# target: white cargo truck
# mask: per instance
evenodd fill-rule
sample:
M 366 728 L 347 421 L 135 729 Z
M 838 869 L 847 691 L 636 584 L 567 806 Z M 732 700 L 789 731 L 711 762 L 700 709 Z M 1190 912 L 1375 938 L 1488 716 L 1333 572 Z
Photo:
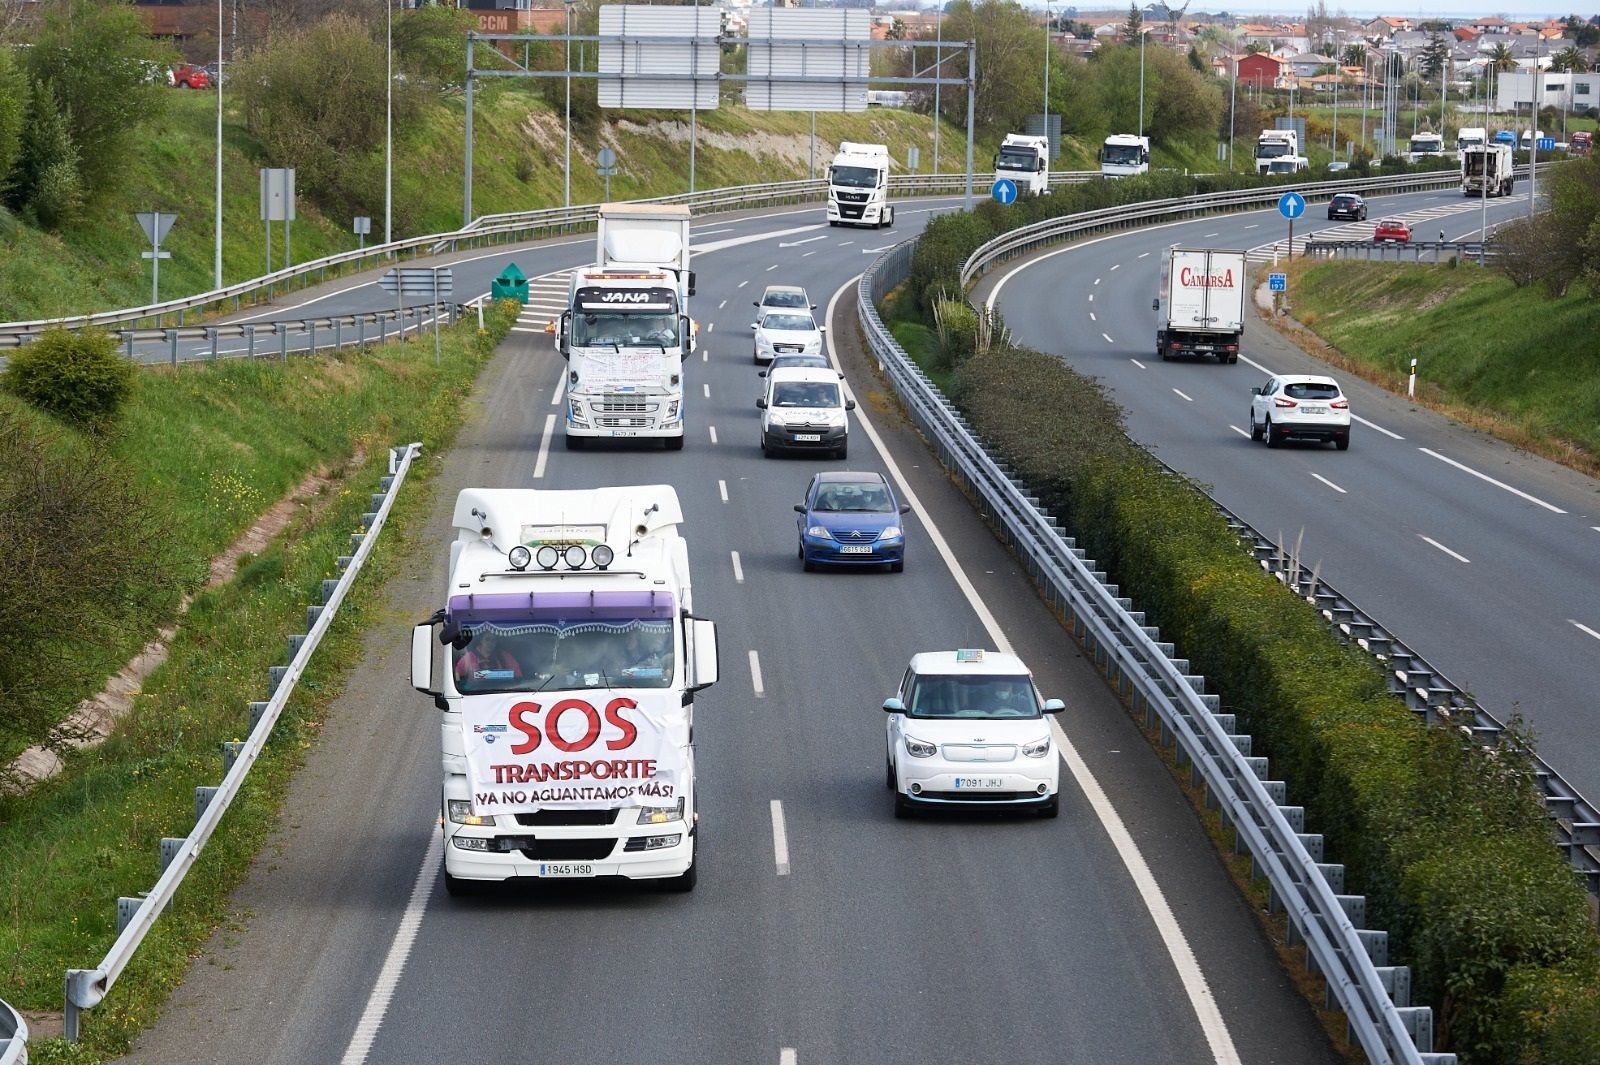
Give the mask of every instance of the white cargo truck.
M 888 179 L 890 163 L 887 145 L 841 142 L 838 152 L 829 166 L 826 217 L 830 226 L 848 225 L 880 228 L 893 226 L 894 209 L 888 202 Z
M 1408 147 L 1408 162 L 1415 163 L 1424 158 L 1433 157 L 1441 157 L 1446 155 L 1443 136 L 1437 133 L 1422 131 L 1413 135 L 1410 139 Z
M 1272 165 L 1274 161 L 1286 158 L 1294 159 L 1300 156 L 1297 131 L 1290 129 L 1272 129 L 1260 131 L 1255 151 L 1256 173 L 1263 174 L 1274 172 Z
M 660 439 L 668 450 L 681 450 L 684 440 L 684 368 L 697 343 L 696 326 L 688 313 L 688 300 L 696 288 L 690 265 L 690 214 L 686 205 L 605 204 L 600 206 L 595 265 L 572 271 L 567 309 L 550 329 L 568 366 L 564 436 L 566 447 L 578 451 L 590 439 Z
M 1179 356 L 1215 356 L 1219 362 L 1237 363 L 1246 311 L 1246 252 L 1173 248 L 1163 263 L 1159 294 L 1152 308 L 1162 313 L 1157 336 L 1157 352 L 1164 361 Z
M 1490 143 L 1476 147 L 1464 149 L 1461 153 L 1461 188 L 1465 196 L 1476 197 L 1506 196 L 1510 194 L 1514 185 L 1512 148 L 1504 143 Z
M 1488 139 L 1486 127 L 1463 127 L 1458 129 L 1456 148 L 1458 153 L 1470 148 L 1483 146 Z
M 443 868 L 446 889 L 457 895 L 481 883 L 523 879 L 628 879 L 688 891 L 696 884 L 697 810 L 692 722 L 693 694 L 718 680 L 715 624 L 694 615 L 686 543 L 677 530 L 683 516 L 673 487 L 657 485 L 560 491 L 470 488 L 458 494 L 443 607 L 412 631 L 411 684 L 434 700 L 441 713 Z
M 1019 195 L 1040 195 L 1049 191 L 1049 172 L 1048 161 L 1049 143 L 1046 137 L 1015 134 L 1007 134 L 995 158 L 995 178 L 1010 180 L 1016 184 Z
M 1148 172 L 1150 157 L 1150 142 L 1148 137 L 1124 134 L 1114 134 L 1105 138 L 1100 155 L 1101 173 L 1106 176 L 1132 176 Z

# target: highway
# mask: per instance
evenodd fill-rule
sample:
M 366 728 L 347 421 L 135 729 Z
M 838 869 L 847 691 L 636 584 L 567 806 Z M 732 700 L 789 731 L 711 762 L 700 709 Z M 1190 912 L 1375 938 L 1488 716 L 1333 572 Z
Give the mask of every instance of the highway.
M 1270 537 L 1281 533 L 1291 547 L 1304 533 L 1303 561 L 1502 719 L 1519 711 L 1538 731 L 1540 754 L 1589 800 L 1600 796 L 1600 751 L 1590 717 L 1600 660 L 1600 600 L 1594 580 L 1600 558 L 1600 487 L 1586 477 L 1519 451 L 1345 374 L 1338 374 L 1355 416 L 1348 453 L 1317 444 L 1292 444 L 1274 452 L 1248 439 L 1249 390 L 1275 372 L 1330 372 L 1251 315 L 1239 365 L 1161 360 L 1153 354 L 1157 315 L 1151 310 L 1163 252 L 1171 246 L 1250 249 L 1252 262 L 1271 261 L 1270 242 L 1284 240 L 1286 223 L 1273 209 L 1122 233 L 1070 246 L 992 271 L 977 296 L 995 302 L 1020 342 L 1062 356 L 1077 370 L 1101 378 L 1127 412 L 1128 431 L 1166 462 L 1210 487 L 1217 500 Z M 1313 203 L 1297 232 L 1338 230 L 1333 239 L 1366 235 L 1381 216 L 1412 218 L 1417 239 L 1477 239 L 1480 204 L 1447 191 L 1371 198 L 1367 223 L 1329 223 L 1322 204 Z M 1526 193 L 1489 202 L 1490 226 L 1527 211 Z
M 560 362 L 540 328 L 548 312 L 533 306 L 478 381 L 471 420 L 438 470 L 419 560 L 385 585 L 380 618 L 287 802 L 279 829 L 236 898 L 240 923 L 220 933 L 126 1061 L 212 1063 L 245 1046 L 256 1063 L 493 1061 L 819 1065 L 923 1063 L 1335 1062 L 1335 1057 L 1167 769 L 870 376 L 857 344 L 850 282 L 876 250 L 912 234 L 941 202 L 900 203 L 894 232 L 828 230 L 817 207 L 739 218 L 716 216 L 694 232 L 702 354 L 686 367 L 686 449 L 559 448 Z M 698 612 L 719 622 L 723 679 L 696 700 L 702 868 L 697 891 L 680 897 L 637 888 L 512 889 L 461 900 L 447 898 L 438 874 L 439 731 L 436 710 L 408 686 L 408 627 L 439 605 L 453 496 L 464 485 L 564 488 L 661 481 L 675 486 L 683 503 Z M 1070 741 L 1059 820 L 969 814 L 895 821 L 883 777 L 883 700 L 914 651 L 1004 642 L 1030 662 L 1045 694 L 1068 702 L 1061 723 Z M 858 397 L 849 462 L 760 457 L 748 309 L 766 283 L 801 283 L 831 318 L 830 338 Z M 795 555 L 794 503 L 817 466 L 886 470 L 913 501 L 905 573 L 803 573 Z M 482 288 L 508 257 L 537 279 L 588 260 L 592 237 L 482 259 Z M 325 306 L 363 297 L 351 286 Z

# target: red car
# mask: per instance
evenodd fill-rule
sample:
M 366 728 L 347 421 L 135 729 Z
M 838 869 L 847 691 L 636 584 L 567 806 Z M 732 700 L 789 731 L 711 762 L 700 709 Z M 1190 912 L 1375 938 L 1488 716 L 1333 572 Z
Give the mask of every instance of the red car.
M 206 89 L 210 87 L 210 76 L 204 68 L 193 64 L 182 64 L 173 69 L 173 76 L 171 84 L 179 88 Z
M 1378 222 L 1374 230 L 1373 239 L 1375 243 L 1391 242 L 1400 243 L 1409 243 L 1412 232 L 1409 223 L 1399 219 L 1385 219 Z

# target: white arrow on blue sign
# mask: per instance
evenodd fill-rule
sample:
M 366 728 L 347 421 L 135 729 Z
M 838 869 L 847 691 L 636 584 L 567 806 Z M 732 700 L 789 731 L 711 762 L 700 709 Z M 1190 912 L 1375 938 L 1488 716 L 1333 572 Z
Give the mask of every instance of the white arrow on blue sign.
M 1555 147 L 1555 139 L 1552 137 L 1542 137 L 1537 139 L 1537 146 L 1539 151 L 1553 151 Z
M 1017 186 L 1012 180 L 1002 178 L 996 180 L 992 186 L 991 193 L 995 201 L 1003 205 L 1007 205 L 1015 201 L 1017 197 Z
M 1279 212 L 1284 217 L 1291 220 L 1298 218 L 1304 214 L 1306 206 L 1306 202 L 1303 196 L 1294 192 L 1286 192 L 1280 198 L 1278 205 Z
M 1282 273 L 1269 273 L 1269 290 L 1273 292 L 1282 292 L 1286 291 L 1286 274 Z

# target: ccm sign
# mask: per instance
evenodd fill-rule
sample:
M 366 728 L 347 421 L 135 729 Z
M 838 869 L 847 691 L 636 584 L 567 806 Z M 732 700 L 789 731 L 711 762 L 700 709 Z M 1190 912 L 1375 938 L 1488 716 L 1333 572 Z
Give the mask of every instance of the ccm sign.
M 525 693 L 464 698 L 463 737 L 474 812 L 480 814 L 527 812 L 545 806 L 613 807 L 669 804 L 678 798 L 687 760 L 683 750 L 688 735 L 683 712 L 657 691 L 636 690 L 627 692 Z

